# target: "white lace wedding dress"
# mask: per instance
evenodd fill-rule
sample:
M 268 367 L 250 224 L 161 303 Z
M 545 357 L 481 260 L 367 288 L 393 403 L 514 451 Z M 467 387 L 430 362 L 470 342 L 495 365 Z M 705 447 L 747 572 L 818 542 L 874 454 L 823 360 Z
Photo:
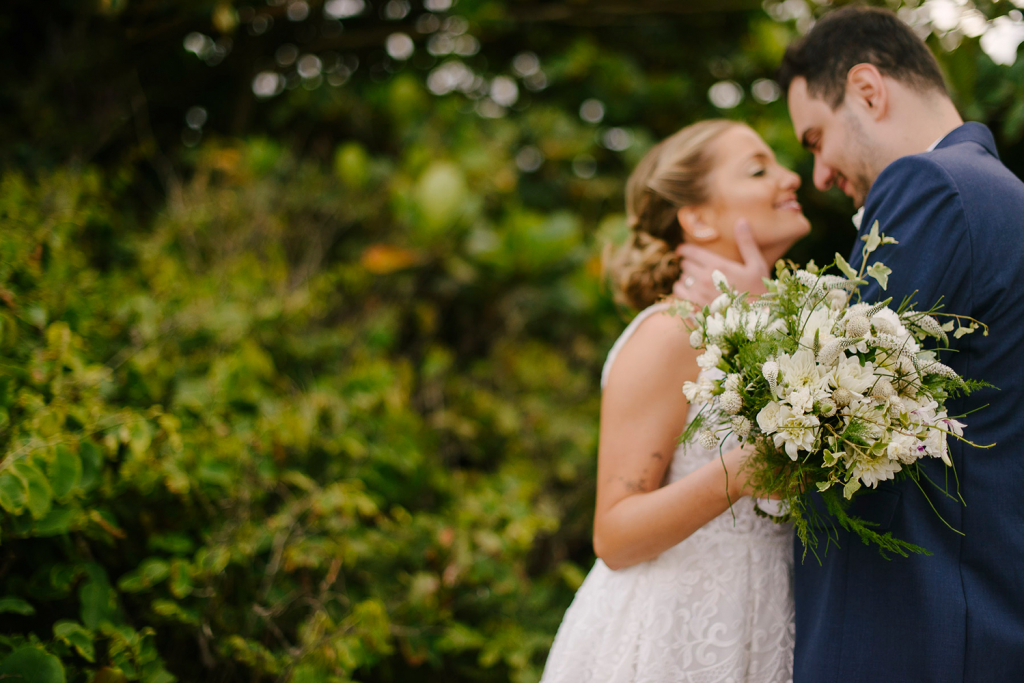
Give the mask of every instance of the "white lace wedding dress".
M 655 559 L 614 572 L 598 559 L 567 610 L 550 652 L 541 683 L 786 683 L 791 681 L 794 634 L 792 582 L 793 535 L 789 525 L 777 525 L 755 514 L 753 499 L 743 498 L 728 511 Z M 664 483 L 675 482 L 719 455 L 695 445 L 677 447 Z M 630 324 L 610 351 L 602 378 L 602 388 L 617 354 L 643 320 L 668 306 L 661 304 L 646 309 Z M 688 420 L 700 409 L 693 405 Z

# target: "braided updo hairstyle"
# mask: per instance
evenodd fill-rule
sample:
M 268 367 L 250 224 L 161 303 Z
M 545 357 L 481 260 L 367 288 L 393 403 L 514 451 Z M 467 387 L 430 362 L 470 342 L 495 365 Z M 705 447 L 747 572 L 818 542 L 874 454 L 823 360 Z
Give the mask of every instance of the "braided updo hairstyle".
M 622 246 L 606 253 L 606 271 L 611 277 L 617 300 L 636 309 L 646 308 L 671 292 L 672 286 L 681 274 L 680 258 L 673 250 L 683 242 L 683 232 L 677 218 L 678 210 L 684 206 L 696 206 L 708 201 L 707 177 L 715 162 L 710 151 L 711 143 L 730 127 L 742 124 L 722 119 L 710 119 L 690 125 L 667 138 L 648 151 L 629 177 L 626 188 L 627 223 L 631 234 Z

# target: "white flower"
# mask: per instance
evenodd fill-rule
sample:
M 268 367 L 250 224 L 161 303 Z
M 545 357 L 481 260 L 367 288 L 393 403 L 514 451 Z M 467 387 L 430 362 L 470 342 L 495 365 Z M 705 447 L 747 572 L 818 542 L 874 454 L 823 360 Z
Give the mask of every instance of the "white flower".
M 778 430 L 773 437 L 776 447 L 783 447 L 790 459 L 795 461 L 798 457 L 799 450 L 809 451 L 815 443 L 817 428 L 820 424 L 818 418 L 812 415 L 803 415 L 793 412 L 788 406 L 782 405 L 777 413 Z
M 831 417 L 836 414 L 837 410 L 836 402 L 831 397 L 827 397 L 820 400 L 818 404 L 820 414 L 826 417 Z
M 863 437 L 869 442 L 880 440 L 885 435 L 886 427 L 886 410 L 868 399 L 855 398 L 849 405 L 842 409 L 840 413 L 844 418 L 844 423 L 849 423 L 855 420 L 859 422 L 864 429 Z
M 778 415 L 781 407 L 779 403 L 771 401 L 759 412 L 756 418 L 759 428 L 766 434 L 771 434 L 777 430 L 778 426 Z
M 725 317 L 724 321 L 725 327 L 727 333 L 734 333 L 738 331 L 746 332 L 745 327 L 744 314 L 734 307 L 730 307 L 725 313 Z
M 782 354 L 778 360 L 778 367 L 781 374 L 781 380 L 788 387 L 795 390 L 801 387 L 807 387 L 815 391 L 821 386 L 822 382 L 813 352 L 808 349 L 802 348 L 792 355 Z
M 705 333 L 707 338 L 712 339 L 717 339 L 724 335 L 726 331 L 725 320 L 721 313 L 715 313 L 706 319 L 705 328 Z
M 712 273 L 712 282 L 716 288 L 720 289 L 724 289 L 729 287 L 727 279 L 725 275 L 719 270 L 715 269 Z
M 752 341 L 755 337 L 756 330 L 767 325 L 769 318 L 769 311 L 761 309 L 742 311 L 736 307 L 730 307 L 725 311 L 723 323 L 723 334 L 741 333 Z
M 820 348 L 836 338 L 831 332 L 835 323 L 835 312 L 824 306 L 819 306 L 809 313 L 801 316 L 802 335 L 800 344 L 810 348 L 817 332 Z
M 826 302 L 831 310 L 838 312 L 846 305 L 848 294 L 841 290 L 831 290 L 826 296 Z
M 947 433 L 941 429 L 933 428 L 928 430 L 927 436 L 925 439 L 925 450 L 928 455 L 941 458 L 948 467 L 952 465 L 948 452 Z M 944 425 L 939 426 L 944 428 Z
M 945 414 L 938 415 L 936 411 L 938 410 L 938 404 L 935 400 L 928 399 L 921 401 L 916 401 L 909 398 L 903 399 L 904 405 L 912 421 L 920 427 L 926 427 L 935 424 L 940 420 L 945 418 Z
M 789 394 L 787 400 L 795 412 L 800 413 L 808 413 L 812 412 L 815 398 L 812 394 L 810 389 L 805 386 Z
M 893 420 L 897 420 L 906 410 L 904 403 L 898 396 L 894 395 L 889 397 L 887 406 L 889 415 Z
M 855 338 L 864 337 L 870 333 L 870 323 L 867 318 L 861 315 L 857 315 L 851 317 L 846 320 L 846 335 Z
M 769 384 L 771 392 L 774 394 L 776 390 L 780 366 L 777 361 L 768 361 L 762 365 L 762 373 L 764 377 Z
M 731 390 L 726 390 L 719 398 L 721 408 L 726 413 L 730 415 L 736 415 L 742 408 L 742 398 L 738 392 Z
M 697 382 L 693 382 L 689 381 L 685 382 L 682 388 L 682 392 L 689 403 L 705 403 L 711 401 L 713 397 L 714 388 L 714 382 L 710 379 L 706 377 L 700 377 Z
M 840 359 L 846 357 L 844 351 L 849 348 L 858 344 L 855 340 L 847 337 L 834 338 L 820 349 L 817 355 L 817 361 L 819 365 L 830 367 L 837 363 Z
M 871 390 L 871 395 L 876 398 L 882 399 L 886 399 L 895 395 L 895 390 L 889 380 L 883 377 L 878 379 L 874 384 Z
M 689 342 L 692 348 L 700 348 L 704 343 L 703 334 L 699 329 L 695 329 L 690 333 L 689 338 Z
M 886 454 L 888 458 L 904 464 L 910 464 L 917 460 L 922 454 L 919 448 L 920 440 L 914 436 L 893 431 L 891 440 L 886 447 Z
M 749 435 L 751 428 L 751 424 L 748 418 L 740 415 L 732 416 L 731 423 L 734 432 L 740 439 L 745 438 Z
M 704 448 L 710 450 L 717 448 L 719 444 L 719 439 L 713 432 L 707 429 L 699 431 L 698 438 L 698 443 Z
M 963 428 L 967 426 L 967 425 L 956 420 L 948 418 L 940 420 L 947 430 L 960 437 L 963 437 Z
M 893 460 L 887 457 L 879 457 L 875 458 L 856 458 L 852 470 L 853 476 L 859 479 L 866 486 L 875 488 L 880 481 L 893 479 L 895 474 L 903 468 L 899 460 Z
M 843 408 L 849 405 L 856 398 L 852 392 L 844 388 L 838 388 L 832 392 L 832 398 L 838 408 Z
M 897 314 L 889 308 L 883 308 L 871 317 L 871 322 L 879 332 L 886 332 L 892 334 L 896 339 L 900 348 L 914 355 L 921 350 L 919 345 L 905 326 Z M 887 328 L 891 327 L 891 331 Z
M 707 347 L 704 353 L 697 358 L 697 364 L 704 370 L 711 370 L 718 366 L 722 359 L 722 352 L 719 346 L 713 344 Z
M 732 302 L 732 298 L 729 294 L 723 293 L 718 296 L 710 305 L 710 311 L 714 314 L 719 314 L 729 306 Z
M 835 389 L 845 389 L 858 395 L 862 395 L 871 387 L 875 380 L 873 364 L 869 363 L 863 366 L 858 358 L 844 356 L 835 367 L 831 368 L 826 378 L 829 386 Z
M 741 382 L 741 376 L 735 372 L 727 375 L 723 383 L 723 389 L 734 391 L 738 390 Z
M 766 309 L 754 309 L 747 312 L 744 318 L 744 326 L 747 338 L 753 340 L 758 329 L 767 328 L 770 318 L 770 312 Z
M 698 389 L 697 400 L 702 403 L 710 402 L 713 398 L 713 393 L 715 389 L 714 381 L 707 377 L 702 377 L 698 379 L 697 386 Z

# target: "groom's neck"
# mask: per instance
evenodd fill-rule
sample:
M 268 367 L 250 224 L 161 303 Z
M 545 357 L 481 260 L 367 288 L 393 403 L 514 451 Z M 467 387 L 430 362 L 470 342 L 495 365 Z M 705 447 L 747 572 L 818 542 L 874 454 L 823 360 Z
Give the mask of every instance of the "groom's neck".
M 943 94 L 931 93 L 924 94 L 908 88 L 894 97 L 891 118 L 882 148 L 888 150 L 888 159 L 883 159 L 883 167 L 904 156 L 923 153 L 953 130 L 963 124 L 963 120 L 950 99 Z

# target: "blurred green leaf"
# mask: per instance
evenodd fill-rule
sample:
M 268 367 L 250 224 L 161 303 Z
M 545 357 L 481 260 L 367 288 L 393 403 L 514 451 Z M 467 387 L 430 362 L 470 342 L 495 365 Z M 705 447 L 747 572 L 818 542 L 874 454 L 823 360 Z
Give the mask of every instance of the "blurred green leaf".
M 56 447 L 52 459 L 49 464 L 49 477 L 54 497 L 60 500 L 65 498 L 80 484 L 82 476 L 82 463 L 77 453 L 62 444 Z
M 5 676 L 13 680 L 22 680 L 26 683 L 64 683 L 66 679 L 64 669 L 60 661 L 53 655 L 35 647 L 27 646 L 15 650 L 0 662 L 0 677 Z
M 90 662 L 95 661 L 95 651 L 93 643 L 93 635 L 80 624 L 72 621 L 64 620 L 54 623 L 53 630 L 55 637 L 64 642 L 75 649 L 83 658 Z
M 29 616 L 35 613 L 35 608 L 27 602 L 18 598 L 10 597 L 0 598 L 0 613 L 6 612 Z

